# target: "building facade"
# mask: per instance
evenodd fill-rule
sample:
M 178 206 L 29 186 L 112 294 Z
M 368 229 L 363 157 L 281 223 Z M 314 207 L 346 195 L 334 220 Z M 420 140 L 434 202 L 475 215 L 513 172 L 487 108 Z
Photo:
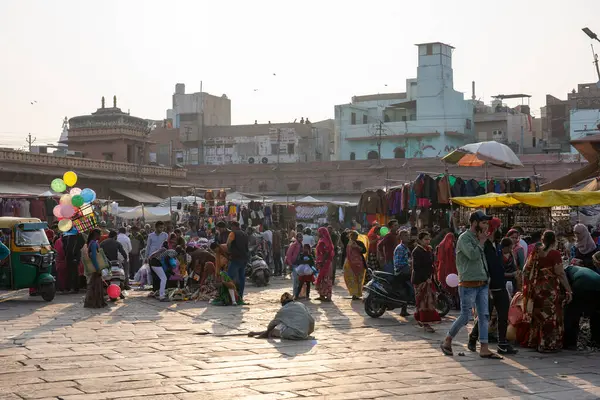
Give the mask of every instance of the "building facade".
M 465 101 L 464 94 L 453 89 L 452 46 L 437 42 L 417 45 L 418 51 L 417 79 L 406 79 L 406 92 L 363 96 L 353 96 L 351 104 L 335 105 L 335 122 L 334 157 L 338 160 L 357 160 L 385 158 L 421 158 L 441 156 L 474 139 L 473 118 L 473 107 L 471 101 Z
M 533 118 L 530 113 L 530 109 L 528 105 L 523 105 L 514 107 L 510 107 L 503 103 L 501 98 L 517 98 L 517 96 L 523 96 L 530 97 L 527 95 L 513 95 L 506 97 L 501 95 L 496 97 L 489 106 L 480 101 L 475 102 L 474 112 L 475 132 L 476 141 L 489 141 L 493 140 L 507 145 L 512 148 L 515 153 L 535 153 L 538 148 L 541 151 L 542 136 L 541 127 L 541 120 Z
M 576 140 L 600 134 L 600 109 L 576 109 L 570 111 L 569 119 L 570 135 L 570 140 Z M 577 154 L 578 152 L 573 146 L 569 146 L 572 154 Z
M 572 110 L 596 110 L 600 109 L 600 90 L 595 83 L 585 83 L 577 85 L 577 90 L 573 89 L 567 96 L 565 101 L 551 95 L 546 95 L 546 106 L 543 108 L 545 115 L 543 123 L 543 129 L 546 142 L 545 145 L 549 151 L 573 152 L 574 150 L 569 143 L 572 139 L 571 134 L 583 129 L 583 125 L 590 125 L 586 123 L 577 122 L 578 126 L 574 128 L 570 128 L 571 122 Z M 589 117 L 585 112 L 575 116 L 583 121 Z
M 67 143 L 69 152 L 74 152 L 85 158 L 136 164 L 142 164 L 147 162 L 149 140 L 148 136 L 151 129 L 147 121 L 141 118 L 135 117 L 121 111 L 117 106 L 117 98 L 113 96 L 113 107 L 106 107 L 104 97 L 102 97 L 101 108 L 89 115 L 73 117 L 68 122 L 69 126 L 66 140 L 60 143 Z

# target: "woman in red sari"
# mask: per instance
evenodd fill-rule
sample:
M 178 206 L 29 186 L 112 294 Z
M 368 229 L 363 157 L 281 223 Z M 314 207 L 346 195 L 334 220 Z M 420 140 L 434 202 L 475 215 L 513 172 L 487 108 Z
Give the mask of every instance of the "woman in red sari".
M 319 241 L 316 247 L 316 264 L 319 272 L 316 284 L 316 288 L 320 296 L 316 299 L 322 301 L 327 302 L 331 302 L 333 283 L 331 273 L 332 263 L 335 253 L 334 247 L 329 233 L 327 228 L 322 227 L 318 229 Z
M 535 348 L 540 352 L 554 352 L 562 349 L 564 332 L 563 299 L 561 292 L 561 284 L 566 292 L 566 303 L 571 302 L 572 294 L 570 286 L 564 271 L 561 254 L 556 248 L 557 244 L 556 236 L 553 231 L 546 231 L 542 238 L 542 245 L 536 247 L 533 253 L 529 257 L 524 269 L 523 278 L 523 320 L 517 326 L 517 339 L 523 347 Z
M 433 275 L 433 252 L 430 246 L 431 237 L 428 232 L 419 232 L 417 244 L 412 253 L 413 260 L 413 264 L 411 280 L 415 290 L 415 300 L 416 310 L 414 317 L 421 327 L 422 325 L 426 332 L 432 333 L 436 331 L 429 325 L 432 323 L 440 322 L 441 318 L 435 307 L 435 299 L 432 279 Z

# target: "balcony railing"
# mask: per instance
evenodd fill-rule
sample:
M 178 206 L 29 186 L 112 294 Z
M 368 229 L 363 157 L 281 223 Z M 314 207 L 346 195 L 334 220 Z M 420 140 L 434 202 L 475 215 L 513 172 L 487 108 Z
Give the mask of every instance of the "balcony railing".
M 45 154 L 38 154 L 4 149 L 0 151 L 0 163 L 4 162 L 24 164 L 39 166 L 59 167 L 68 170 L 89 170 L 94 171 L 127 174 L 139 174 L 149 176 L 181 178 L 186 178 L 187 172 L 185 169 L 173 169 L 165 167 L 143 165 L 141 166 L 135 164 L 98 160 L 70 157 L 63 157 Z

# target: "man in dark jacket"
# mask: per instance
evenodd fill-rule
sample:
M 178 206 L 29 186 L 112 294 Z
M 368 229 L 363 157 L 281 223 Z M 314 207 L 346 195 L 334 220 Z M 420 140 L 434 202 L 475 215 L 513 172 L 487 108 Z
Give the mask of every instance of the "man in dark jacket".
M 116 240 L 117 236 L 117 231 L 111 230 L 108 235 L 108 238 L 101 243 L 100 246 L 109 261 L 118 261 L 118 254 L 120 253 L 123 257 L 126 262 L 128 261 L 128 255 L 121 244 Z
M 83 236 L 80 232 L 74 235 L 63 235 L 63 243 L 67 268 L 67 289 L 74 293 L 79 292 L 79 265 L 81 261 L 82 254 L 81 251 L 85 243 Z
M 249 260 L 248 236 L 240 227 L 239 223 L 234 221 L 231 224 L 232 229 L 227 240 L 227 246 L 230 256 L 230 261 L 227 273 L 231 279 L 237 283 L 239 296 L 243 303 L 243 297 L 245 285 L 245 269 Z
M 501 227 L 501 221 L 497 218 L 493 218 L 489 223 L 488 237 L 484 245 L 484 254 L 486 258 L 490 281 L 489 285 L 491 296 L 489 303 L 490 311 L 490 316 L 494 307 L 497 311 L 498 323 L 498 354 L 515 354 L 519 351 L 515 349 L 507 342 L 506 335 L 508 325 L 508 313 L 510 305 L 510 301 L 506 287 L 506 281 L 504 267 L 502 261 L 499 247 L 499 243 L 493 242 L 495 232 Z M 476 351 L 476 345 L 479 332 L 478 321 L 476 321 L 474 327 L 469 336 L 468 349 L 473 352 Z

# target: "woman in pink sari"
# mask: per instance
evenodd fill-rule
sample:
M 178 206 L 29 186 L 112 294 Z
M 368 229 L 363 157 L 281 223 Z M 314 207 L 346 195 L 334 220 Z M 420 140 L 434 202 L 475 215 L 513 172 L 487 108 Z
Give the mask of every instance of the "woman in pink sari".
M 56 254 L 55 266 L 56 270 L 57 282 L 57 289 L 59 292 L 63 292 L 67 289 L 68 285 L 68 275 L 67 268 L 66 257 L 63 244 L 62 235 L 54 244 L 54 250 Z
M 331 271 L 335 251 L 329 232 L 327 228 L 323 227 L 318 229 L 319 241 L 316 247 L 316 264 L 319 272 L 316 284 L 316 288 L 320 296 L 317 300 L 327 302 L 331 301 L 333 281 Z

